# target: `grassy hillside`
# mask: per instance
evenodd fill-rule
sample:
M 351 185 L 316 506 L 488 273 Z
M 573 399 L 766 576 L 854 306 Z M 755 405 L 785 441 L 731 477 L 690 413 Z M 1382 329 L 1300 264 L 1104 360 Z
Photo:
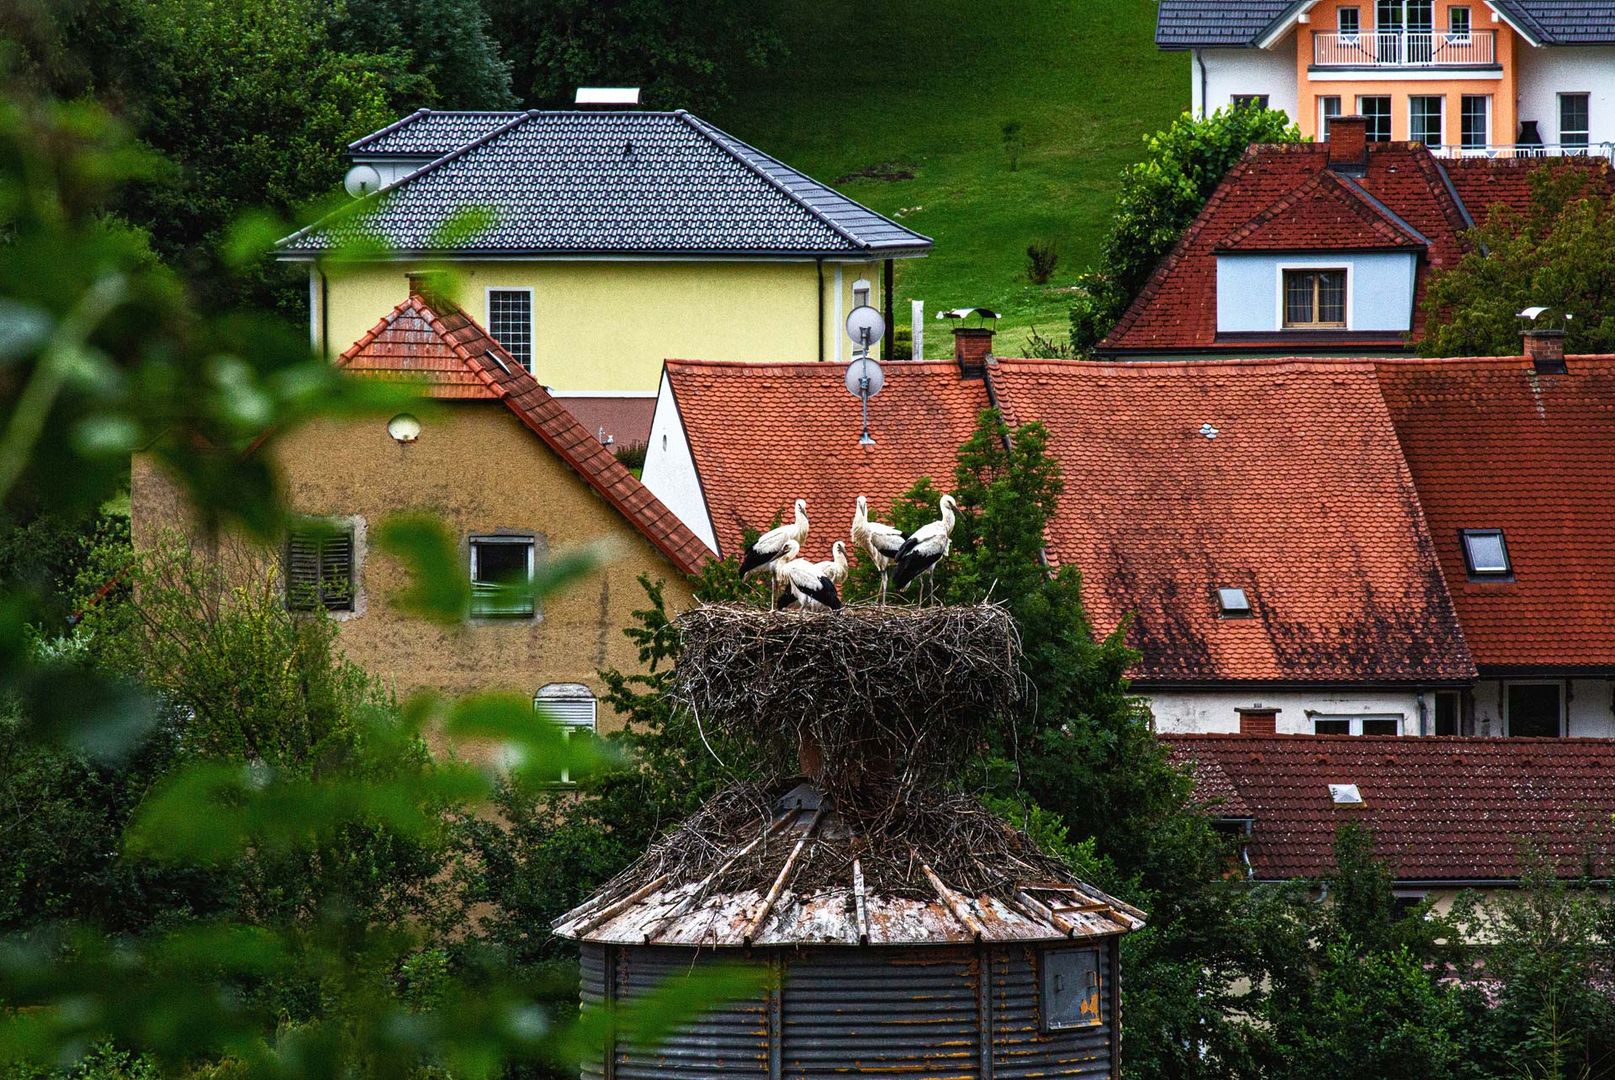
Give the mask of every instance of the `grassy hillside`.
M 712 118 L 736 134 L 936 240 L 931 257 L 897 264 L 898 322 L 907 325 L 909 298 L 925 300 L 929 316 L 946 307 L 983 304 L 1005 313 L 999 352 L 1013 355 L 1030 327 L 1064 340 L 1071 283 L 1094 256 L 1109 214 L 1119 168 L 1141 156 L 1141 136 L 1164 126 L 1189 104 L 1189 69 L 1184 54 L 1160 54 L 1153 45 L 1153 0 L 1030 0 L 990 3 L 959 0 L 822 0 L 813 4 L 791 4 L 787 31 L 791 57 L 765 76 L 738 88 L 737 100 Z M 1026 278 L 1026 247 L 1039 238 L 1057 243 L 1060 263 L 1049 286 L 1032 286 Z M 1018 121 L 1024 146 L 1017 171 L 1010 171 L 1001 127 Z M 949 346 L 933 321 L 927 328 L 927 354 L 940 355 Z

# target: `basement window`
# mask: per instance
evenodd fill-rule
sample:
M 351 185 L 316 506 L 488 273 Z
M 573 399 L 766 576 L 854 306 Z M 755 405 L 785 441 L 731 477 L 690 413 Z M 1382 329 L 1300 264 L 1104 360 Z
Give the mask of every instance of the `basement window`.
M 470 541 L 471 613 L 473 617 L 494 618 L 512 618 L 531 617 L 536 613 L 532 586 L 534 567 L 534 538 L 530 536 L 494 535 L 472 537 Z
M 1245 618 L 1253 616 L 1252 608 L 1246 592 L 1242 587 L 1219 587 L 1216 591 L 1219 615 L 1225 618 Z
M 1512 569 L 1502 529 L 1462 529 L 1460 533 L 1467 571 L 1471 580 L 1508 580 L 1512 578 Z
M 1041 986 L 1041 1017 L 1043 1030 L 1048 1031 L 1099 1026 L 1103 1023 L 1102 1006 L 1103 983 L 1100 951 L 1095 948 L 1052 949 L 1042 953 Z
M 294 611 L 311 611 L 318 610 L 350 612 L 354 609 L 354 531 L 351 526 L 309 521 L 293 529 L 289 535 L 285 551 L 284 570 L 287 609 Z

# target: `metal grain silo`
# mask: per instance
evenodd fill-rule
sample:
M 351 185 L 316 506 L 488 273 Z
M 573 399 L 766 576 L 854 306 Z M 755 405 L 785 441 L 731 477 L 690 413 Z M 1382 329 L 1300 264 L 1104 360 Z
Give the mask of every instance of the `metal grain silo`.
M 651 1049 L 615 1043 L 581 1073 L 602 1080 L 679 1077 L 772 1079 L 862 1076 L 943 1078 L 1110 1077 L 1119 1075 L 1119 936 L 1143 925 L 1143 913 L 1071 878 L 1067 869 L 971 798 L 912 780 L 928 773 L 908 759 L 925 738 L 917 731 L 886 731 L 911 749 L 867 736 L 860 747 L 857 783 L 842 783 L 849 771 L 823 725 L 854 722 L 830 708 L 794 732 L 805 777 L 774 783 L 741 783 L 724 790 L 592 898 L 556 922 L 555 933 L 580 942 L 583 1008 L 626 1001 L 702 964 L 739 961 L 768 968 L 767 989 L 714 1009 Z M 789 649 L 771 642 L 769 663 L 791 668 Z M 847 616 L 817 624 L 824 634 L 846 628 Z M 804 623 L 794 622 L 791 642 L 800 642 Z

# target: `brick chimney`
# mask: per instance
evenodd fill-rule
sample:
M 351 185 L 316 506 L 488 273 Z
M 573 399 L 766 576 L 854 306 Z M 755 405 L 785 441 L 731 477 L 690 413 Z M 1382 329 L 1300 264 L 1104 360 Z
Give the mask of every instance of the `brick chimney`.
M 1558 329 L 1532 329 L 1523 332 L 1523 354 L 1532 361 L 1536 374 L 1567 374 L 1565 346 L 1565 331 Z
M 1328 121 L 1328 135 L 1327 139 L 1329 166 L 1336 168 L 1365 167 L 1367 151 L 1366 118 L 1358 115 L 1332 117 Z
M 412 298 L 419 298 L 430 304 L 436 299 L 443 296 L 441 275 L 428 270 L 406 273 L 408 284 L 408 295 Z
M 953 331 L 955 346 L 955 358 L 961 374 L 969 376 L 984 374 L 986 365 L 992 354 L 991 350 L 994 330 L 982 327 L 955 327 Z
M 1243 735 L 1276 735 L 1277 708 L 1237 708 L 1239 719 L 1239 733 Z

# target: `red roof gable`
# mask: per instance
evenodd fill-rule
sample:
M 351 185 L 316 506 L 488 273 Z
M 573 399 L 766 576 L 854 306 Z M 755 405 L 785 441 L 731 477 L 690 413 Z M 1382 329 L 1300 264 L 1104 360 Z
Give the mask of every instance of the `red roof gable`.
M 1016 423 L 1039 420 L 1050 430 L 1050 448 L 1064 471 L 1065 489 L 1047 535 L 1051 557 L 1084 572 L 1088 610 L 1097 627 L 1106 632 L 1131 614 L 1129 640 L 1144 653 L 1135 678 L 1160 685 L 1214 681 L 1395 682 L 1463 681 L 1475 673 L 1371 364 L 1347 361 L 1212 361 L 1150 364 L 1001 360 L 990 375 L 1004 408 Z M 1254 617 L 1221 618 L 1214 597 L 1219 586 L 1246 589 Z
M 1465 252 L 1464 232 L 1497 201 L 1524 209 L 1529 203 L 1529 173 L 1546 165 L 1542 159 L 1467 159 L 1443 163 L 1417 143 L 1370 143 L 1360 176 L 1329 168 L 1327 144 L 1253 145 L 1226 175 L 1194 221 L 1099 348 L 1108 353 L 1250 350 L 1248 335 L 1217 339 L 1216 254 L 1219 250 L 1359 251 L 1414 246 L 1421 256 L 1415 287 L 1411 337 L 1422 335 L 1424 291 L 1429 272 L 1453 265 Z M 1311 331 L 1285 334 L 1309 348 L 1404 349 L 1403 335 L 1390 332 Z M 1551 168 L 1593 168 L 1604 183 L 1612 182 L 1607 162 L 1554 158 Z
M 1444 573 L 1477 664 L 1493 669 L 1594 667 L 1615 672 L 1615 394 L 1615 357 L 1571 356 L 1566 375 L 1538 375 L 1524 357 L 1385 361 L 1377 365 L 1380 384 L 1433 534 Z M 1458 534 L 1465 528 L 1502 528 L 1513 569 L 1513 581 L 1469 582 Z
M 1403 881 L 1504 881 L 1518 879 L 1523 842 L 1553 858 L 1561 876 L 1614 875 L 1611 815 L 1615 810 L 1615 739 L 1499 739 L 1412 737 L 1163 735 L 1175 759 L 1191 765 L 1206 798 L 1233 789 L 1241 804 L 1237 815 L 1213 803 L 1212 813 L 1253 818 L 1248 854 L 1258 879 L 1322 877 L 1334 870 L 1332 846 L 1339 826 L 1356 821 L 1372 831 L 1376 854 L 1388 864 L 1394 877 Z M 1356 784 L 1364 801 L 1360 806 L 1335 804 L 1329 784 Z
M 864 494 L 877 514 L 924 476 L 946 488 L 954 474 L 956 451 L 972 434 L 980 411 L 990 406 L 983 379 L 962 379 L 954 362 L 903 362 L 886 365 L 885 389 L 869 403 L 869 423 L 875 446 L 860 446 L 860 401 L 845 390 L 843 365 L 822 363 L 754 364 L 668 360 L 665 370 L 699 475 L 721 554 L 736 554 L 746 527 L 766 530 L 777 517 L 789 517 L 794 499 L 805 498 L 812 527 L 805 555 L 827 559 L 832 540 L 846 538 L 857 495 Z
M 553 397 L 465 311 L 445 300 L 427 300 L 416 294 L 397 306 L 335 361 L 354 374 L 372 378 L 422 380 L 422 393 L 438 398 L 499 401 L 665 555 L 681 573 L 696 573 L 709 556 L 706 546 Z

